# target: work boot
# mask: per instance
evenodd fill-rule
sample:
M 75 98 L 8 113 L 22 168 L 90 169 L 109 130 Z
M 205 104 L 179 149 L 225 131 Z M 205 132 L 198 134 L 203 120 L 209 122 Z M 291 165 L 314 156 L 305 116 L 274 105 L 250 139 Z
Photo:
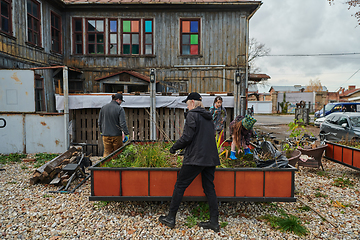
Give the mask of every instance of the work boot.
M 230 159 L 235 160 L 237 159 L 235 155 L 237 153 L 235 151 L 231 151 L 230 158 Z
M 205 222 L 201 222 L 197 225 L 205 229 L 210 229 L 214 231 L 215 232 L 219 232 L 220 228 L 220 226 L 218 222 L 218 217 L 216 216 L 217 217 L 212 217 L 211 216 L 210 221 Z
M 171 228 L 174 228 L 175 226 L 175 224 L 176 212 L 168 212 L 170 213 L 166 216 L 161 216 L 159 217 L 159 221 L 163 224 Z

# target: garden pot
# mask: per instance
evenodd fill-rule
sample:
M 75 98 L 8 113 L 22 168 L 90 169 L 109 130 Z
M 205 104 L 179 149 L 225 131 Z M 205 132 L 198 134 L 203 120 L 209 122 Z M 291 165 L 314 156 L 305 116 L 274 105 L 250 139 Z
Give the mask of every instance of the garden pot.
M 325 153 L 325 158 L 332 161 L 349 167 L 358 170 L 360 170 L 360 149 L 347 146 L 329 141 L 325 141 L 327 145 L 327 147 Z
M 304 162 L 300 160 L 299 162 L 298 160 L 298 166 L 311 167 L 320 168 L 320 165 L 324 171 L 324 168 L 321 161 L 324 152 L 327 147 L 327 145 L 321 145 L 316 148 L 313 149 L 309 148 L 303 148 L 299 147 L 298 150 L 300 150 L 301 154 L 311 156 L 309 157 L 313 157 L 313 159 L 309 159 L 308 161 Z
M 289 163 L 291 166 L 295 167 L 298 162 L 300 155 L 301 157 L 301 152 L 299 150 L 295 149 L 295 150 L 291 152 L 289 157 L 287 156 Z M 283 153 L 286 157 L 286 153 L 284 152 Z
M 180 168 L 115 168 L 101 167 L 102 164 L 117 156 L 129 144 L 126 144 L 89 169 L 91 170 L 91 195 L 88 200 L 96 201 L 170 201 L 174 187 Z M 271 202 L 292 202 L 296 201 L 294 194 L 295 185 L 294 180 L 296 168 L 290 166 L 286 168 L 216 168 L 214 182 L 217 195 L 219 201 L 248 201 Z M 202 188 L 201 174 L 195 178 L 195 179 L 185 191 L 183 201 L 207 201 Z

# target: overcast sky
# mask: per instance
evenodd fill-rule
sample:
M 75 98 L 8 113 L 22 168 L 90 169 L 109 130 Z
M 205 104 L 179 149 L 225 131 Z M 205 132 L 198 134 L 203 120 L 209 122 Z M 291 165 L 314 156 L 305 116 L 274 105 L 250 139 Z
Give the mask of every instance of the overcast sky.
M 270 55 L 315 54 L 360 53 L 360 26 L 358 26 L 357 19 L 350 14 L 355 13 L 355 9 L 348 10 L 348 6 L 341 3 L 345 0 L 335 0 L 335 5 L 330 6 L 327 0 L 263 0 L 263 4 L 250 20 L 250 38 L 254 38 L 271 50 Z M 308 85 L 310 79 L 314 80 L 320 79 L 322 85 L 327 87 L 329 91 L 336 91 L 341 87 L 348 88 L 348 85 L 355 85 L 360 89 L 360 54 L 355 55 L 339 56 L 315 56 L 305 57 L 269 56 L 260 58 L 255 61 L 255 65 L 261 69 L 261 73 L 268 74 L 271 78 L 267 87 L 258 90 L 262 92 L 267 92 L 271 86 L 291 86 L 296 84 L 300 84 L 304 86 Z M 358 71 L 354 76 L 351 75 Z

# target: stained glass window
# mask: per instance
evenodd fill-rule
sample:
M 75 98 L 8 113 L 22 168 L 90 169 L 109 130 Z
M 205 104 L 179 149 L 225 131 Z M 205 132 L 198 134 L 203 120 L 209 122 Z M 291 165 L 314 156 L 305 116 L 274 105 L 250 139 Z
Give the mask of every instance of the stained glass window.
M 143 34 L 144 36 L 144 54 L 147 55 L 153 55 L 153 20 L 151 19 L 145 19 L 144 22 L 145 27 L 144 30 Z
M 110 19 L 109 22 L 109 54 L 118 54 L 118 20 L 114 19 Z
M 122 53 L 128 55 L 135 55 L 140 54 L 140 20 L 137 19 L 135 20 L 122 19 Z
M 181 49 L 181 55 L 199 55 L 199 48 L 200 44 L 199 40 L 200 32 L 200 19 L 181 19 L 180 22 L 181 23 L 180 28 L 181 36 L 180 41 L 182 42 L 180 43 Z

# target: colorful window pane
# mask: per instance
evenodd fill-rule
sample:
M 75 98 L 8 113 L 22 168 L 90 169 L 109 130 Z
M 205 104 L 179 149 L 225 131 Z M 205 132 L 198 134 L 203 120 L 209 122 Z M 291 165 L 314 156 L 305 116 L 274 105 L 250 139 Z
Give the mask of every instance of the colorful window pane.
M 140 20 L 135 19 L 137 20 L 122 20 L 122 53 L 125 54 L 131 54 L 129 55 L 136 54 L 140 54 Z
M 111 20 L 110 18 L 109 23 L 109 37 L 108 35 L 109 43 L 109 54 L 118 54 L 118 21 L 114 19 L 115 20 Z
M 199 44 L 200 24 L 200 19 L 181 19 L 181 30 L 180 28 L 181 34 L 180 42 L 181 50 L 181 54 L 184 55 L 199 55 L 199 49 L 200 42 Z
M 144 22 L 145 28 L 143 32 L 144 38 L 144 54 L 147 55 L 153 55 L 153 34 L 153 20 L 151 19 L 145 19 Z

